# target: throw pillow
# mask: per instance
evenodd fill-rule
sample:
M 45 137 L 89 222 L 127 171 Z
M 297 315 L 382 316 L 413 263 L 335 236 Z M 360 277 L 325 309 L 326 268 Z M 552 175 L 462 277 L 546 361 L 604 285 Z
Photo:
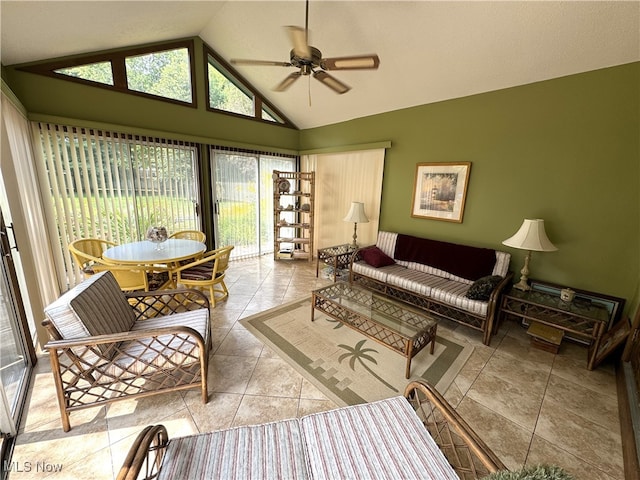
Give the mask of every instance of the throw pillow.
M 493 275 L 483 277 L 475 281 L 471 286 L 465 296 L 468 298 L 475 300 L 488 300 L 491 294 L 494 289 L 503 278 L 501 276 Z
M 376 246 L 374 246 L 361 250 L 362 257 L 366 263 L 376 268 L 395 264 L 395 261 Z

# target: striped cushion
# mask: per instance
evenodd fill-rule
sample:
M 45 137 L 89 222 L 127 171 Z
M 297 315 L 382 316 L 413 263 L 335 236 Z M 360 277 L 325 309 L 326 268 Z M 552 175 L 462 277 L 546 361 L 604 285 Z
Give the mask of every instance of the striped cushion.
M 510 258 L 511 255 L 509 253 L 500 251 L 496 251 L 496 263 L 493 270 L 492 275 L 498 275 L 504 277 L 506 276 L 509 270 Z
M 104 271 L 90 277 L 67 292 L 45 309 L 45 313 L 64 339 L 79 338 L 114 333 L 124 332 L 130 330 L 135 321 L 135 312 L 126 299 L 113 275 L 109 271 Z M 98 345 L 103 354 L 108 354 L 109 345 Z
M 120 347 L 122 352 L 113 358 L 112 362 L 104 372 L 111 376 L 130 377 L 132 373 L 139 374 L 143 372 L 147 375 L 151 374 L 153 369 L 160 371 L 165 368 L 171 369 L 178 365 L 184 367 L 198 362 L 199 351 L 193 337 L 185 335 L 164 335 L 156 338 L 152 337 L 146 340 L 123 343 Z M 190 327 L 199 333 L 206 345 L 209 340 L 209 310 L 204 308 L 195 310 L 142 320 L 135 323 L 131 330 L 135 332 L 163 327 L 180 326 Z
M 446 279 L 441 279 L 431 284 L 432 290 L 431 289 L 430 297 L 444 304 L 450 305 L 478 315 L 486 316 L 488 308 L 488 301 L 478 300 L 473 300 L 466 297 L 466 293 L 469 291 L 470 285 Z
M 381 250 L 387 255 L 392 258 L 394 257 L 396 242 L 398 234 L 390 232 L 383 231 L 379 231 L 378 234 L 376 245 Z
M 204 263 L 203 263 L 182 271 L 180 275 L 182 279 L 201 281 L 212 280 L 212 273 L 214 265 L 214 261 L 209 261 Z M 220 271 L 216 275 L 216 277 L 220 275 Z
M 407 269 L 406 268 L 397 264 L 377 268 L 370 265 L 363 261 L 358 261 L 353 264 L 353 271 L 355 272 L 377 280 L 381 282 L 386 283 L 389 276 L 394 275 Z
M 311 477 L 318 480 L 351 479 L 455 479 L 459 478 L 404 397 L 396 397 L 376 402 L 343 408 L 301 418 L 301 428 L 306 444 Z
M 298 420 L 293 419 L 262 425 L 241 427 L 209 433 L 173 439 L 169 443 L 158 479 L 207 479 L 243 480 L 258 479 L 309 479 Z

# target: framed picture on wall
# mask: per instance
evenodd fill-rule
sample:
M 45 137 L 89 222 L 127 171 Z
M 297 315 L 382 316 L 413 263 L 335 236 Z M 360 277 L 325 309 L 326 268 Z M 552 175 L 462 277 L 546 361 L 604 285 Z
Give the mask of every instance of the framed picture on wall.
M 413 195 L 412 210 L 411 217 L 423 218 L 462 223 L 464 208 L 471 165 L 469 161 L 459 163 L 420 163 L 416 165 L 416 172 Z

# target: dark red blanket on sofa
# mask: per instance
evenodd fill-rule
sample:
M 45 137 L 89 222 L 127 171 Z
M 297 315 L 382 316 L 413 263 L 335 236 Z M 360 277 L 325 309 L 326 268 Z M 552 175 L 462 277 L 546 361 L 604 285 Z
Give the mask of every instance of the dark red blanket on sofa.
M 466 279 L 474 281 L 484 276 L 491 275 L 496 261 L 496 255 L 495 250 L 491 249 L 456 244 L 406 235 L 398 233 L 395 250 L 394 259 L 399 260 L 421 263 L 447 272 Z

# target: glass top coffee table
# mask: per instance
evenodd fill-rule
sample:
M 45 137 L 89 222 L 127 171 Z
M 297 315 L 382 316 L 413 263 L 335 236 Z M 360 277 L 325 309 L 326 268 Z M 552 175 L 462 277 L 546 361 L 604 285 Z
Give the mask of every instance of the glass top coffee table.
M 319 311 L 401 354 L 407 359 L 405 377 L 410 378 L 411 359 L 423 348 L 430 343 L 430 353 L 433 354 L 437 327 L 437 321 L 431 316 L 392 300 L 385 296 L 362 287 L 344 282 L 339 282 L 312 292 L 312 307 L 311 318 L 313 322 L 315 310 Z

